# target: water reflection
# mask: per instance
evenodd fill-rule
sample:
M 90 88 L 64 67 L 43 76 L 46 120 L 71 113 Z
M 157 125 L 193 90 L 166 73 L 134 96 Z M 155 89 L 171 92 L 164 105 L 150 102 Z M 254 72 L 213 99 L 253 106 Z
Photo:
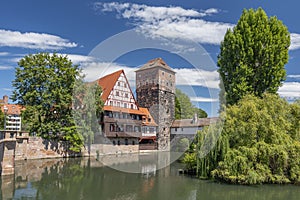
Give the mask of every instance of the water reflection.
M 2 177 L 1 186 L 1 193 L 2 199 L 57 199 L 74 200 L 78 199 L 129 200 L 137 200 L 141 199 L 145 200 L 170 199 L 175 200 L 216 199 L 299 199 L 300 191 L 298 186 L 276 186 L 272 185 L 262 186 L 238 186 L 222 184 L 218 184 L 210 181 L 204 181 L 184 176 L 178 174 L 178 164 L 174 163 L 169 167 L 158 170 L 157 165 L 150 162 L 157 155 L 140 155 L 132 160 L 125 156 L 124 162 L 120 163 L 116 161 L 111 165 L 125 165 L 116 167 L 127 168 L 134 166 L 140 169 L 141 174 L 135 173 L 125 173 L 103 165 L 101 162 L 94 159 L 63 159 L 41 160 L 30 160 L 16 163 L 16 172 L 14 176 L 10 176 Z M 109 160 L 122 160 L 114 156 L 107 158 L 102 158 Z

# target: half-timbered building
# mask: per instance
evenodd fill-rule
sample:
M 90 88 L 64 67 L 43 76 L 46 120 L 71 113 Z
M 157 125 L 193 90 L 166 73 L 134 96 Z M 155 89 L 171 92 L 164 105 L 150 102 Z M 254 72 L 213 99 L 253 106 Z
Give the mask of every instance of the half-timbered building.
M 123 70 L 120 70 L 105 76 L 97 80 L 102 89 L 102 93 L 101 97 L 104 103 L 103 111 L 104 110 L 101 122 L 103 134 L 106 138 L 108 138 L 113 145 L 139 145 L 139 143 L 145 143 L 145 141 L 152 144 L 152 147 L 156 149 L 156 133 L 157 125 L 152 118 L 148 110 L 149 109 L 139 107 L 132 92 L 131 88 L 125 74 Z

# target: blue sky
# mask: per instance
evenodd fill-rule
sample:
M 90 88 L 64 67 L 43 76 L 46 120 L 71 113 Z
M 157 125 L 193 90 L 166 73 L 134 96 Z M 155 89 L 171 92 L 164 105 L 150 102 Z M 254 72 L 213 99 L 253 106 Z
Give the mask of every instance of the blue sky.
M 134 91 L 134 70 L 151 59 L 161 56 L 177 73 L 177 86 L 188 94 L 195 104 L 208 112 L 210 116 L 217 116 L 218 78 L 216 62 L 219 51 L 219 44 L 223 37 L 226 30 L 234 26 L 238 20 L 244 8 L 255 8 L 262 7 L 269 16 L 277 16 L 288 27 L 292 37 L 292 44 L 289 51 L 290 57 L 289 62 L 286 66 L 287 74 L 287 80 L 279 90 L 279 94 L 283 97 L 290 99 L 300 98 L 300 69 L 298 65 L 300 58 L 300 14 L 298 1 L 271 1 L 255 0 L 249 1 L 231 0 L 223 1 L 219 0 L 177 1 L 145 1 L 141 0 L 131 1 L 113 1 L 57 0 L 47 1 L 29 0 L 25 1 L 7 0 L 0 2 L 0 98 L 5 94 L 10 95 L 12 90 L 11 82 L 14 78 L 14 71 L 19 59 L 28 54 L 42 52 L 55 52 L 68 55 L 73 62 L 82 66 L 87 81 L 96 79 L 105 74 L 124 67 Z

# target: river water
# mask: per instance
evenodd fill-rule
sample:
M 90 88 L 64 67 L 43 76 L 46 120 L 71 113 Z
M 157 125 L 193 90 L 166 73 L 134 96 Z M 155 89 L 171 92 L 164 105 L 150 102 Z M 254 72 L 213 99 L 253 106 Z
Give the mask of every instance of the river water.
M 210 181 L 205 181 L 179 174 L 178 169 L 182 167 L 179 163 L 174 162 L 169 166 L 159 169 L 156 164 L 149 162 L 141 162 L 137 160 L 141 156 L 135 155 L 132 162 L 127 156 L 122 160 L 122 156 L 117 156 L 110 157 L 105 165 L 96 158 L 51 159 L 16 162 L 15 173 L 13 176 L 9 176 L 1 177 L 1 195 L 2 199 L 14 199 L 75 200 L 79 199 L 86 200 L 92 199 L 107 200 L 184 200 L 209 199 L 235 200 L 258 199 L 300 199 L 300 186 L 288 185 L 274 185 L 242 186 L 221 184 Z M 132 168 L 133 164 L 138 166 L 142 173 L 131 173 L 119 171 L 123 169 Z M 144 158 L 153 157 L 153 155 L 143 155 Z M 106 165 L 110 159 L 110 166 Z

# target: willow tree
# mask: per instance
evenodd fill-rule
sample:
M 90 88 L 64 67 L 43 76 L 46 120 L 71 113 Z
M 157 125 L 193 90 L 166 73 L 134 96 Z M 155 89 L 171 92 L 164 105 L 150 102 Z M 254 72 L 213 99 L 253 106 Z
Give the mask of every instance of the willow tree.
M 14 92 L 13 90 L 12 100 L 27 108 L 22 115 L 27 123 L 28 128 L 31 133 L 35 133 L 45 138 L 69 141 L 71 146 L 70 149 L 78 152 L 83 144 L 82 137 L 78 134 L 72 114 L 72 106 L 73 92 L 75 81 L 80 76 L 80 71 L 77 65 L 75 65 L 65 56 L 54 54 L 42 53 L 32 55 L 28 55 L 21 59 L 18 63 L 19 66 L 16 68 L 15 79 L 13 82 Z
M 256 10 L 252 9 L 248 10 L 244 10 L 236 26 L 232 29 L 227 30 L 224 39 L 221 44 L 220 53 L 218 56 L 218 71 L 222 79 L 224 85 L 226 104 L 231 105 L 236 103 L 240 99 L 247 94 L 253 94 L 261 97 L 264 92 L 275 93 L 285 79 L 286 73 L 284 66 L 288 61 L 288 49 L 290 45 L 290 35 L 286 26 L 275 16 L 269 18 L 261 7 Z

